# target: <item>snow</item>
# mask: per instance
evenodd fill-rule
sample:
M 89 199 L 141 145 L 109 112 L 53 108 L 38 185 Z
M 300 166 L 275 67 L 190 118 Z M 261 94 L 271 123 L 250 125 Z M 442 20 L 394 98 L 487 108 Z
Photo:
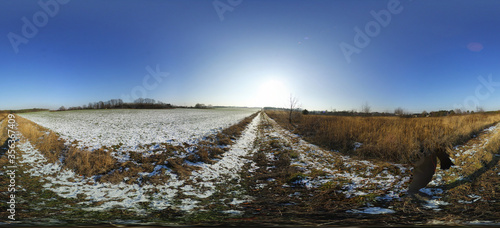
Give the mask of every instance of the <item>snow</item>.
M 354 151 L 360 148 L 363 144 L 359 142 L 355 142 L 354 145 Z
M 193 171 L 189 179 L 194 184 L 199 187 L 195 188 L 190 185 L 185 186 L 183 194 L 200 198 L 208 198 L 216 192 L 216 186 L 220 185 L 232 180 L 238 182 L 241 178 L 239 173 L 245 163 L 254 162 L 245 158 L 255 152 L 253 146 L 256 136 L 258 128 L 257 127 L 260 121 L 260 115 L 259 113 L 242 133 L 242 135 L 238 141 L 233 145 L 229 151 L 225 153 L 223 158 L 216 163 L 212 164 L 203 164 L 201 170 Z M 234 205 L 246 202 L 249 196 L 243 196 L 244 200 L 233 198 L 232 204 Z M 205 188 L 200 188 L 201 185 Z
M 101 183 L 95 182 L 92 177 L 80 177 L 71 170 L 63 169 L 59 163 L 47 163 L 43 155 L 28 142 L 18 144 L 18 148 L 23 151 L 21 163 L 29 164 L 32 168 L 27 171 L 33 176 L 40 176 L 47 182 L 43 187 L 49 189 L 64 198 L 77 198 L 79 194 L 83 194 L 88 204 L 95 202 L 104 202 L 101 206 L 87 208 L 90 210 L 102 210 L 109 209 L 115 206 L 126 208 L 138 209 L 137 203 L 142 202 L 148 202 L 149 191 L 156 187 L 159 191 L 158 195 L 165 202 L 160 205 L 155 205 L 159 210 L 163 206 L 170 206 L 177 192 L 177 187 L 183 184 L 184 181 L 180 181 L 171 173 L 171 180 L 163 185 L 159 186 L 147 185 L 140 186 L 136 184 L 130 185 L 123 183 L 117 184 Z
M 33 176 L 40 176 L 46 183 L 42 186 L 65 198 L 74 198 L 85 197 L 84 208 L 91 211 L 101 211 L 117 207 L 130 209 L 139 212 L 143 212 L 139 203 L 148 201 L 153 209 L 160 210 L 171 207 L 186 211 L 192 211 L 200 206 L 200 200 L 212 196 L 216 191 L 218 185 L 222 185 L 231 180 L 238 182 L 240 178 L 239 174 L 244 164 L 251 161 L 244 158 L 254 152 L 253 146 L 260 118 L 256 117 L 243 132 L 240 138 L 220 160 L 213 164 L 200 164 L 201 169 L 193 172 L 188 180 L 182 180 L 168 170 L 163 174 L 169 177 L 169 181 L 160 185 L 144 185 L 119 183 L 115 184 L 95 182 L 94 177 L 82 177 L 69 170 L 62 167 L 60 163 L 48 163 L 44 156 L 26 140 L 17 146 L 22 152 L 22 158 L 20 162 L 32 167 L 27 171 Z M 232 205 L 238 205 L 251 200 L 250 196 L 234 194 L 230 197 Z M 146 175 L 151 175 L 158 172 L 163 166 L 158 167 L 151 173 L 142 173 Z M 97 206 L 92 205 L 98 202 L 102 203 Z M 237 214 L 237 211 L 233 211 L 229 214 Z M 187 197 L 179 200 L 182 195 Z
M 481 200 L 482 198 L 481 196 L 473 194 L 468 195 L 466 196 L 472 199 L 469 201 L 462 200 L 458 200 L 459 203 L 466 204 L 471 204 L 476 202 L 477 201 Z
M 450 203 L 442 201 L 436 199 L 426 200 L 426 204 L 422 205 L 427 209 L 432 209 L 436 211 L 442 210 L 438 208 L 440 207 L 438 206 L 443 206 L 450 205 Z
M 395 213 L 395 211 L 391 209 L 376 207 L 368 207 L 364 208 L 360 208 L 364 210 L 358 210 L 354 209 L 346 211 L 348 212 L 353 213 L 359 213 L 375 215 L 382 214 L 390 214 Z
M 430 196 L 438 194 L 442 194 L 443 192 L 443 190 L 439 188 L 424 188 L 420 189 L 420 192 L 424 193 Z
M 489 226 L 493 227 L 496 226 L 500 226 L 500 223 L 495 223 L 492 221 L 487 221 L 477 220 L 473 220 L 475 221 L 467 222 L 468 225 L 481 226 Z
M 410 176 L 394 175 L 384 170 L 379 173 L 371 173 L 378 166 L 368 161 L 351 159 L 350 157 L 341 155 L 335 151 L 326 151 L 317 146 L 304 141 L 300 136 L 291 133 L 280 126 L 273 120 L 265 116 L 273 127 L 264 134 L 270 138 L 275 138 L 283 140 L 294 151 L 299 153 L 299 158 L 292 162 L 292 165 L 302 170 L 307 174 L 313 169 L 320 170 L 328 174 L 314 179 L 307 177 L 295 183 L 310 188 L 317 188 L 329 182 L 343 185 L 340 191 L 348 198 L 365 195 L 373 193 L 382 195 L 377 199 L 390 200 L 394 199 L 406 193 L 406 187 L 410 180 Z M 404 174 L 408 168 L 400 164 L 390 164 Z M 348 171 L 340 171 L 338 170 L 346 168 L 351 169 Z M 342 168 L 337 168 L 337 166 L 345 166 Z M 376 190 L 372 186 L 377 186 Z M 362 146 L 359 142 L 357 145 Z
M 222 211 L 223 213 L 233 215 L 239 215 L 243 214 L 243 211 L 233 210 L 225 210 L 227 211 Z
M 39 112 L 20 114 L 22 116 L 42 126 L 50 129 L 60 134 L 69 144 L 77 139 L 79 147 L 87 147 L 91 149 L 98 149 L 104 146 L 122 145 L 122 150 L 135 151 L 145 151 L 141 146 L 156 143 L 168 142 L 174 144 L 188 143 L 192 145 L 204 137 L 217 132 L 238 122 L 256 111 L 255 109 L 245 109 L 209 109 L 205 110 L 191 109 L 147 110 L 95 110 L 52 112 Z

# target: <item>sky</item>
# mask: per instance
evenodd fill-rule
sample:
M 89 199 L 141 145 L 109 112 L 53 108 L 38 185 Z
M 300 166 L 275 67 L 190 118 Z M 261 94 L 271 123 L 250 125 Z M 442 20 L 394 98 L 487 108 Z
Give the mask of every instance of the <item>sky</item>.
M 0 76 L 2 87 L 0 91 L 0 109 L 44 108 L 55 109 L 120 98 L 127 102 L 139 97 L 151 98 L 176 105 L 193 105 L 197 103 L 233 106 L 286 107 L 290 96 L 297 97 L 301 108 L 312 110 L 361 110 L 362 104 L 369 104 L 371 111 L 390 112 L 399 107 L 411 112 L 457 109 L 474 110 L 478 107 L 488 110 L 500 110 L 500 1 L 420 0 L 164 0 L 0 0 Z

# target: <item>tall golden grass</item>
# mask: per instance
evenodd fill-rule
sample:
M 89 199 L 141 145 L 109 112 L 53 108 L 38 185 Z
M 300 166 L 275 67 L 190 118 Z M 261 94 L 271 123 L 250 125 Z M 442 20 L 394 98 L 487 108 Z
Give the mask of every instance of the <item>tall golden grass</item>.
M 32 145 L 40 151 L 48 161 L 48 162 L 53 163 L 59 160 L 65 147 L 64 145 L 65 141 L 59 138 L 59 136 L 53 132 L 30 121 L 22 117 L 16 115 L 16 120 L 18 124 L 18 131 L 26 138 L 30 141 Z
M 7 121 L 3 121 L 7 115 L 7 114 L 0 113 L 0 120 L 1 124 L 0 135 L 0 144 L 2 144 L 8 139 L 7 128 L 8 123 Z
M 330 149 L 338 150 L 347 154 L 367 158 L 379 159 L 384 161 L 402 163 L 414 163 L 423 155 L 439 150 L 446 150 L 457 144 L 464 143 L 485 128 L 500 121 L 500 114 L 478 114 L 438 117 L 416 118 L 384 117 L 358 117 L 336 116 L 303 115 L 295 119 L 295 127 L 290 126 L 285 112 L 275 111 L 266 111 L 267 114 L 281 125 L 293 130 L 311 142 Z M 360 148 L 355 149 L 355 142 L 363 143 Z
M 7 117 L 8 114 L 0 111 L 0 121 L 1 121 L 6 117 Z

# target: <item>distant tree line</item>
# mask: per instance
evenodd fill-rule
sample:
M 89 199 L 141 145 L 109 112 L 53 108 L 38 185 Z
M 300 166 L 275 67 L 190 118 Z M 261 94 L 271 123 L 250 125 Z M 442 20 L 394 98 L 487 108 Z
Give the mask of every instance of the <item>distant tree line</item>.
M 130 103 L 126 103 L 121 100 L 123 99 L 113 99 L 106 101 L 90 102 L 86 105 L 79 106 L 66 108 L 67 107 L 62 106 L 56 111 L 60 111 L 79 110 L 102 109 L 171 109 L 175 107 L 170 104 L 161 102 L 154 99 L 146 98 L 139 98 Z
M 23 113 L 34 112 L 45 111 L 49 111 L 49 109 L 35 108 L 31 108 L 33 109 L 28 109 L 12 110 L 0 110 L 0 113 Z

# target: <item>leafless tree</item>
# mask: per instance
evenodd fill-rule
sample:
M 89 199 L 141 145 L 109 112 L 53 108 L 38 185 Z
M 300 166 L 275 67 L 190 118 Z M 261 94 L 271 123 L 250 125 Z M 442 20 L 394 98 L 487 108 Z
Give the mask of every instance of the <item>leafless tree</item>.
M 404 115 L 405 114 L 405 110 L 404 112 L 403 108 L 399 107 L 395 109 L 394 113 L 397 115 Z
M 476 113 L 481 113 L 485 112 L 483 107 L 479 106 L 477 106 L 476 109 Z
M 361 109 L 363 113 L 368 114 L 371 112 L 371 107 L 368 102 L 366 102 L 362 105 Z
M 298 106 L 298 98 L 294 96 L 291 94 L 290 93 L 289 104 L 289 122 L 291 125 L 293 121 L 292 119 L 292 115 L 296 108 L 297 110 Z
M 98 106 L 98 109 L 104 109 L 104 102 L 103 101 L 99 101 L 98 104 L 97 108 Z

